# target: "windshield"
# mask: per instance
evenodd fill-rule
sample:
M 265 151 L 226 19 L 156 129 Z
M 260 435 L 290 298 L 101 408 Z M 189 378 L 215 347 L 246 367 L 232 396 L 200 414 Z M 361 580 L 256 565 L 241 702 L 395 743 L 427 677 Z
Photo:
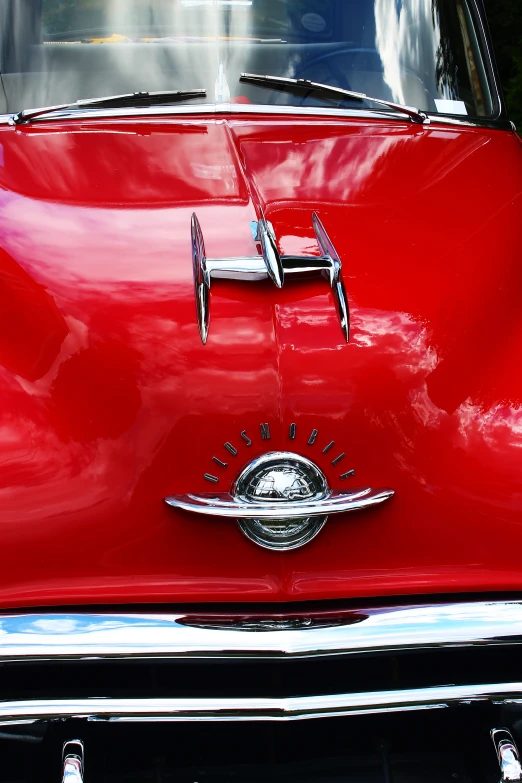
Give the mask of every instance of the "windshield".
M 485 117 L 492 115 L 492 99 L 468 0 L 0 0 L 1 72 L 0 111 L 4 113 L 104 96 L 141 91 L 205 89 L 207 93 L 186 105 L 227 102 L 270 105 L 358 108 L 356 104 L 336 95 L 298 94 L 278 90 L 271 86 L 239 82 L 241 72 L 310 80 L 436 113 Z

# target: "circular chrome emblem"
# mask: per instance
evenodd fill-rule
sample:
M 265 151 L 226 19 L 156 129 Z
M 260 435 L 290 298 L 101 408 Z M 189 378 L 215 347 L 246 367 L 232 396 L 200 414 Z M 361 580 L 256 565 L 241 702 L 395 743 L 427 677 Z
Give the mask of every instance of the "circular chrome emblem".
M 251 504 L 263 504 L 263 518 L 248 518 L 238 519 L 239 527 L 246 536 L 258 545 L 273 550 L 285 550 L 298 548 L 312 540 L 320 531 L 327 520 L 327 515 L 320 515 L 285 518 L 285 507 L 288 513 L 289 503 L 293 508 L 302 501 L 305 505 L 328 497 L 329 489 L 325 476 L 314 463 L 304 457 L 288 452 L 276 452 L 267 454 L 255 460 L 243 471 L 232 489 L 232 495 L 239 502 Z M 271 517 L 267 519 L 266 510 L 270 506 Z

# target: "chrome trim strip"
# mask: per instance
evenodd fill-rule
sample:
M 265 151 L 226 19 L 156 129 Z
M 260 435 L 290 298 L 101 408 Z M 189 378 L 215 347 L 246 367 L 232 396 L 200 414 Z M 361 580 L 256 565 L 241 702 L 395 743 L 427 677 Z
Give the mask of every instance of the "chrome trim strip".
M 206 266 L 212 279 L 228 279 L 255 282 L 265 280 L 269 278 L 266 264 L 262 256 L 245 256 L 243 257 L 233 257 L 221 259 L 213 259 L 205 258 Z M 330 259 L 320 256 L 301 257 L 281 256 L 284 274 L 309 276 L 317 272 L 326 274 L 330 277 L 331 264 Z
M 203 236 L 199 222 L 195 213 L 193 213 L 191 219 L 191 241 L 195 295 L 197 318 L 200 335 L 203 345 L 207 342 L 210 320 L 209 299 L 210 301 L 210 272 L 207 267 L 207 260 Z
M 255 282 L 268 279 L 268 274 L 266 264 L 262 256 L 253 257 L 247 256 L 243 257 L 238 257 L 222 259 L 206 259 L 207 268 L 210 268 L 210 274 L 213 279 L 222 279 L 237 280 Z
M 500 703 L 522 700 L 522 682 L 508 683 L 429 687 L 431 688 L 338 694 L 287 698 L 146 698 L 142 699 L 104 698 L 50 699 L 0 702 L 0 725 L 22 721 L 34 721 L 79 718 L 117 722 L 154 721 L 224 721 L 287 721 L 413 710 L 441 708 L 481 701 Z
M 270 229 L 266 220 L 263 216 L 258 222 L 258 234 L 262 252 L 262 256 L 265 264 L 268 276 L 271 280 L 278 288 L 282 288 L 284 283 L 284 270 L 283 263 L 276 244 L 275 234 Z
M 408 606 L 358 608 L 317 613 L 271 613 L 261 614 L 210 612 L 196 614 L 184 613 L 64 612 L 0 614 L 0 662 L 73 659 L 146 658 L 301 658 L 465 646 L 522 644 L 522 602 L 512 601 L 477 602 Z
M 270 114 L 316 116 L 349 117 L 379 119 L 387 118 L 396 119 L 402 119 L 409 124 L 408 120 L 399 114 L 361 109 L 348 109 L 269 105 L 265 104 L 248 104 L 208 103 L 195 106 L 171 106 L 148 108 L 133 108 L 74 110 L 57 111 L 51 114 L 40 115 L 32 119 L 32 124 L 40 122 L 58 120 L 121 119 L 130 119 L 143 118 L 147 119 L 193 115 L 198 119 L 200 115 L 255 114 Z M 15 125 L 14 120 L 17 114 L 5 114 L 0 116 L 0 125 Z
M 244 519 L 259 519 L 268 520 L 284 518 L 289 520 L 307 517 L 320 516 L 359 510 L 379 504 L 391 498 L 394 494 L 394 490 L 386 489 L 375 490 L 370 488 L 365 488 L 346 493 L 332 492 L 324 499 L 307 501 L 283 502 L 243 502 L 228 493 L 197 495 L 172 496 L 165 498 L 165 502 L 172 507 L 193 513 L 223 518 Z
M 495 120 L 503 116 L 506 110 L 504 103 L 498 74 L 495 67 L 493 52 L 491 46 L 492 41 L 490 36 L 486 30 L 484 22 L 484 18 L 480 8 L 475 0 L 471 0 L 474 11 L 475 23 L 480 27 L 480 34 L 485 52 L 489 69 L 487 76 L 488 87 L 493 87 L 498 106 L 498 116 L 489 119 Z
M 347 342 L 349 342 L 350 332 L 350 323 L 348 302 L 344 285 L 341 276 L 342 263 L 327 233 L 316 212 L 313 212 L 312 218 L 316 239 L 323 255 L 330 263 L 330 268 L 328 271 L 330 286 L 333 292 L 341 328 Z
M 349 109 L 270 105 L 264 104 L 234 104 L 204 104 L 199 106 L 142 108 L 132 109 L 97 109 L 56 112 L 52 114 L 42 115 L 32 119 L 32 124 L 48 121 L 114 119 L 168 119 L 191 116 L 197 121 L 201 121 L 201 115 L 209 115 L 213 116 L 250 114 L 315 117 L 330 117 L 339 119 L 400 120 L 409 125 L 409 121 L 404 116 L 397 113 L 348 108 Z M 467 127 L 477 127 L 496 128 L 502 130 L 510 130 L 509 120 L 490 118 L 467 120 L 448 115 L 438 115 L 428 114 L 432 123 L 456 125 Z M 14 114 L 0 115 L 0 125 L 13 125 Z M 421 126 L 420 133 L 424 130 Z
M 32 124 L 47 121 L 102 119 L 115 119 L 158 118 L 194 115 L 199 119 L 199 115 L 256 114 L 268 114 L 316 116 L 349 117 L 376 119 L 391 118 L 392 120 L 401 119 L 409 125 L 409 121 L 402 115 L 369 110 L 308 107 L 294 107 L 262 104 L 248 104 L 209 103 L 195 106 L 185 106 L 145 108 L 134 108 L 75 110 L 66 110 L 38 116 L 32 119 Z M 0 125 L 14 125 L 15 114 L 0 115 Z

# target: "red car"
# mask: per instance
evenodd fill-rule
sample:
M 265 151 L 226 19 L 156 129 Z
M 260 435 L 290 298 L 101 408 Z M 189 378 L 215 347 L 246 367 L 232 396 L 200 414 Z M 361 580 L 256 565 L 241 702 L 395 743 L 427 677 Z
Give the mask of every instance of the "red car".
M 522 319 L 522 144 L 505 112 L 482 0 L 0 0 L 0 783 L 142 783 L 256 783 L 272 778 L 309 783 L 365 782 L 482 783 L 521 780 L 522 716 Z

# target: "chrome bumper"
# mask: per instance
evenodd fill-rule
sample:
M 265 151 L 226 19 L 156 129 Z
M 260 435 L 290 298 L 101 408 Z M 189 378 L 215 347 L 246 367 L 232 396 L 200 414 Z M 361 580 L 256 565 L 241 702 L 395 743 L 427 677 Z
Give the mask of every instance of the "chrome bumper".
M 286 721 L 396 712 L 426 709 L 438 709 L 489 700 L 495 704 L 522 704 L 522 682 L 487 685 L 447 686 L 422 689 L 399 690 L 281 699 L 265 699 L 257 697 L 238 699 L 123 699 L 101 698 L 12 701 L 0 702 L 0 725 L 77 718 L 112 722 L 183 721 Z
M 461 647 L 512 646 L 522 642 L 522 602 L 511 601 L 400 606 L 286 615 L 192 614 L 57 613 L 39 614 L 13 614 L 0 616 L 0 663 L 95 661 L 116 659 L 135 660 L 222 660 L 226 661 L 335 658 Z M 522 704 L 522 681 L 500 681 L 418 688 L 270 698 L 249 697 L 239 698 L 79 698 L 0 701 L 0 725 L 74 717 L 113 721 L 188 721 L 192 720 L 263 721 L 283 721 L 407 710 L 432 709 L 484 700 L 499 704 Z
M 492 601 L 370 608 L 341 611 L 272 614 L 249 614 L 209 612 L 205 614 L 161 613 L 86 613 L 0 614 L 0 662 L 29 660 L 50 661 L 67 659 L 86 660 L 93 658 L 184 658 L 188 659 L 245 657 L 266 658 L 304 658 L 451 647 L 514 644 L 522 643 L 522 601 Z

